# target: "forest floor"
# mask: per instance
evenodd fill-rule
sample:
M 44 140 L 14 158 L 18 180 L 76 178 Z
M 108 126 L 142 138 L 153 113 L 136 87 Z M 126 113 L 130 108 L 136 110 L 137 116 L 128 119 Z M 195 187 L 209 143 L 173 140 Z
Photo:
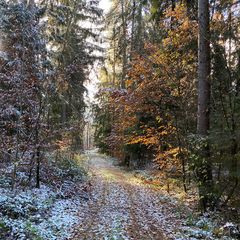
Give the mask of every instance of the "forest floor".
M 161 191 L 153 185 L 147 184 L 143 181 L 135 176 L 132 171 L 127 171 L 115 164 L 114 159 L 91 151 L 87 153 L 89 169 L 92 175 L 92 180 L 89 186 L 90 199 L 84 207 L 79 212 L 80 224 L 76 224 L 73 235 L 70 239 L 75 240 L 82 239 L 94 239 L 98 240 L 103 239 L 115 239 L 120 240 L 124 239 L 135 240 L 142 240 L 187 239 L 232 239 L 225 236 L 224 238 L 214 236 L 213 229 L 215 229 L 209 218 L 203 217 L 193 220 L 190 209 L 175 198 Z
M 0 175 L 0 240 L 159 240 L 172 239 L 177 240 L 216 239 L 239 239 L 239 232 L 235 225 L 225 220 L 221 220 L 218 214 L 199 215 L 193 207 L 191 196 L 189 201 L 188 196 L 182 197 L 180 190 L 171 185 L 171 193 L 157 184 L 139 177 L 139 172 L 127 170 L 119 166 L 116 160 L 110 157 L 100 154 L 96 150 L 87 152 L 83 155 L 76 153 L 75 158 L 67 168 L 64 164 L 69 163 L 62 153 L 62 158 L 49 158 L 49 169 L 56 174 L 47 178 L 41 184 L 41 188 L 18 188 L 13 191 L 6 186 L 6 179 Z M 44 168 L 45 174 L 49 174 L 48 168 Z M 61 181 L 57 178 L 57 174 L 63 177 Z M 238 231 L 234 238 L 234 229 Z M 69 173 L 69 166 L 74 164 Z M 22 172 L 19 177 L 25 177 Z
M 89 167 L 92 174 L 92 180 L 90 190 L 91 198 L 88 203 L 88 207 L 78 213 L 83 220 L 80 225 L 76 227 L 75 233 L 73 239 L 157 239 L 167 239 L 177 230 L 177 226 L 180 224 L 172 210 L 175 203 L 170 199 L 160 194 L 154 189 L 144 184 L 131 173 L 123 170 L 119 167 L 115 166 L 112 159 L 94 152 L 90 152 L 87 156 L 89 160 Z M 173 218 L 175 225 L 172 224 Z

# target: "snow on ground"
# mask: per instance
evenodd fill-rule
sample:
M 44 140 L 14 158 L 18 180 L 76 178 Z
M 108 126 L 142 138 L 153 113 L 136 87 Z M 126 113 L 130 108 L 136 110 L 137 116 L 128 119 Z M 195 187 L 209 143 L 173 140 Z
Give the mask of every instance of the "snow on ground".
M 9 190 L 0 189 L 0 229 L 2 233 L 5 229 L 6 234 L 0 237 L 0 239 L 17 240 L 33 239 L 60 240 L 65 239 L 70 236 L 71 228 L 79 221 L 78 216 L 79 207 L 81 204 L 82 199 L 77 198 L 65 199 L 59 199 L 56 193 L 50 188 L 44 185 L 39 189 L 35 189 L 17 192 L 12 192 Z
M 171 223 L 167 221 L 167 215 L 170 219 L 170 213 L 165 215 L 163 213 L 161 201 L 167 202 L 171 202 L 171 199 L 167 199 L 166 197 L 153 192 L 150 188 L 143 187 L 137 179 L 133 178 L 130 174 L 126 173 L 112 165 L 111 161 L 105 159 L 101 156 L 97 155 L 92 155 L 90 158 L 90 162 L 94 173 L 92 187 L 92 198 L 88 203 L 88 207 L 81 211 L 81 218 L 86 220 L 75 230 L 75 236 L 71 239 L 165 239 L 163 233 L 167 228 L 171 233 Z
M 57 193 L 50 188 L 44 185 L 39 189 L 34 189 L 25 191 L 11 192 L 10 190 L 0 189 L 0 239 L 7 240 L 103 240 L 156 240 L 173 239 L 177 240 L 216 239 L 238 239 L 235 233 L 236 238 L 231 237 L 237 228 L 234 224 L 228 223 L 223 226 L 219 226 L 207 216 L 197 217 L 193 217 L 191 211 L 186 206 L 167 194 L 135 177 L 133 173 L 125 171 L 118 167 L 114 166 L 111 158 L 99 154 L 95 152 L 88 152 L 87 157 L 91 174 L 91 183 L 86 185 L 85 190 L 76 190 L 77 194 L 67 197 L 63 194 Z
M 74 240 L 83 239 L 87 239 L 146 240 L 155 240 L 174 239 L 178 240 L 215 239 L 235 239 L 223 235 L 224 229 L 221 230 L 218 226 L 214 225 L 210 218 L 206 217 L 201 217 L 195 218 L 190 221 L 189 217 L 191 213 L 190 209 L 180 203 L 172 197 L 167 195 L 150 185 L 145 184 L 131 173 L 114 166 L 110 158 L 96 153 L 96 152 L 88 153 L 90 168 L 93 173 L 92 180 L 91 198 L 82 209 L 79 213 L 79 216 L 82 220 L 80 224 L 75 226 L 72 237 L 70 239 Z

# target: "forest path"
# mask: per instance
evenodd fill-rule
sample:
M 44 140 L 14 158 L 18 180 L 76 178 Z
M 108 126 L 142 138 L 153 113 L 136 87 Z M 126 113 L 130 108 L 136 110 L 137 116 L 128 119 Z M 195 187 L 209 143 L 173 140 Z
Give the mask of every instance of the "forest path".
M 94 151 L 90 151 L 85 155 L 88 159 L 89 169 L 92 174 L 92 179 L 90 189 L 90 200 L 85 203 L 79 212 L 80 224 L 74 229 L 72 239 L 100 240 L 102 239 L 117 240 L 127 239 L 132 240 L 148 240 L 152 239 L 157 240 L 172 239 L 171 236 L 179 223 L 179 219 L 175 218 L 174 208 L 174 204 L 171 200 L 149 185 L 145 184 L 135 177 L 131 172 L 125 171 L 119 167 L 115 166 L 112 159 Z

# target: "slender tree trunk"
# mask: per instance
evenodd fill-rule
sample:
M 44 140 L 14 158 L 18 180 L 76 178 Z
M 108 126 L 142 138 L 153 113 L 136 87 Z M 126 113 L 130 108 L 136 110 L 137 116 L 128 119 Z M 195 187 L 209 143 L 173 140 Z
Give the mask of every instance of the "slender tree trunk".
M 42 106 L 42 99 L 40 96 L 39 103 L 39 109 L 38 118 L 36 126 L 36 137 L 35 141 L 36 153 L 36 188 L 40 188 L 40 176 L 41 158 L 41 154 L 40 137 L 40 130 L 41 126 L 40 121 L 43 109 Z
M 211 163 L 209 157 L 209 152 L 208 135 L 210 124 L 210 120 L 209 116 L 210 110 L 210 52 L 210 38 L 209 15 L 209 0 L 199 0 L 199 10 L 198 14 L 199 20 L 199 32 L 198 55 L 198 104 L 197 127 L 197 132 L 199 136 L 203 141 L 201 144 L 201 152 L 199 152 L 200 162 L 198 165 L 197 173 L 199 184 L 200 203 L 204 212 L 210 204 L 210 197 L 212 189 L 212 168 Z
M 115 87 L 116 77 L 116 58 L 117 60 L 116 53 L 116 28 L 114 24 L 113 31 L 113 62 L 112 66 L 113 70 L 113 75 L 112 86 Z
M 131 52 L 130 57 L 132 60 L 132 55 L 135 49 L 135 40 L 134 42 L 135 38 L 135 18 L 136 6 L 136 2 L 137 1 L 133 0 L 133 4 L 132 8 L 133 6 L 132 13 L 132 19 L 131 34 Z
M 235 190 L 236 190 L 239 183 L 238 170 L 238 157 L 236 156 L 238 149 L 238 143 L 236 137 L 236 118 L 235 116 L 236 112 L 236 108 L 235 101 L 236 103 L 235 97 L 237 97 L 237 93 L 233 94 L 232 93 L 231 88 L 233 84 L 232 74 L 231 71 L 233 62 L 232 59 L 232 52 L 233 48 L 232 43 L 232 35 L 230 34 L 229 38 L 228 49 L 227 63 L 228 67 L 229 81 L 228 87 L 229 85 L 229 91 L 228 95 L 229 99 L 229 107 L 231 119 L 230 118 L 231 128 L 231 152 L 230 150 L 231 156 L 230 181 L 235 183 L 234 184 L 234 185 L 231 189 L 226 200 L 223 204 L 225 206 L 234 194 Z M 230 33 L 232 33 L 232 6 L 228 6 L 228 23 L 229 27 L 228 28 Z
M 41 155 L 40 146 L 37 147 L 37 152 L 36 157 L 37 155 L 36 161 L 37 159 L 36 174 L 36 188 L 40 188 L 40 169 L 41 159 Z
M 172 11 L 174 11 L 176 6 L 176 0 L 172 0 L 171 2 L 173 3 L 171 3 L 172 7 Z
M 125 82 L 127 67 L 127 25 L 126 18 L 125 13 L 126 15 L 125 8 L 125 1 L 123 0 L 121 0 L 121 7 L 122 23 L 123 37 L 122 54 L 122 74 L 121 83 L 120 87 L 124 89 L 125 89 Z
M 209 117 L 210 95 L 210 41 L 209 18 L 209 7 L 208 0 L 199 0 L 199 27 L 198 60 L 198 121 L 197 126 L 198 134 L 205 136 L 209 135 L 208 134 L 209 126 Z
M 138 25 L 137 32 L 136 40 L 137 50 L 139 54 L 142 54 L 143 46 L 144 48 L 143 35 L 143 21 L 142 12 L 143 6 L 141 2 L 140 2 L 138 7 L 137 24 Z

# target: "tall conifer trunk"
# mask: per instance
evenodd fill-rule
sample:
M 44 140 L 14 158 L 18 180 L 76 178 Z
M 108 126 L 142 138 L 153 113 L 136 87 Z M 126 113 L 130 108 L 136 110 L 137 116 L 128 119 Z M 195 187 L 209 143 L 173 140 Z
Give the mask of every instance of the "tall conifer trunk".
M 210 124 L 210 120 L 209 116 L 210 112 L 210 73 L 211 69 L 210 62 L 210 38 L 209 15 L 209 0 L 199 0 L 198 5 L 199 28 L 198 57 L 198 104 L 197 127 L 197 132 L 199 136 L 203 140 L 201 143 L 201 150 L 199 153 L 199 161 L 197 172 L 199 184 L 199 192 L 201 201 L 200 202 L 203 209 L 205 211 L 211 200 L 210 195 L 212 188 L 212 170 L 211 163 L 209 157 L 209 152 L 208 135 Z

